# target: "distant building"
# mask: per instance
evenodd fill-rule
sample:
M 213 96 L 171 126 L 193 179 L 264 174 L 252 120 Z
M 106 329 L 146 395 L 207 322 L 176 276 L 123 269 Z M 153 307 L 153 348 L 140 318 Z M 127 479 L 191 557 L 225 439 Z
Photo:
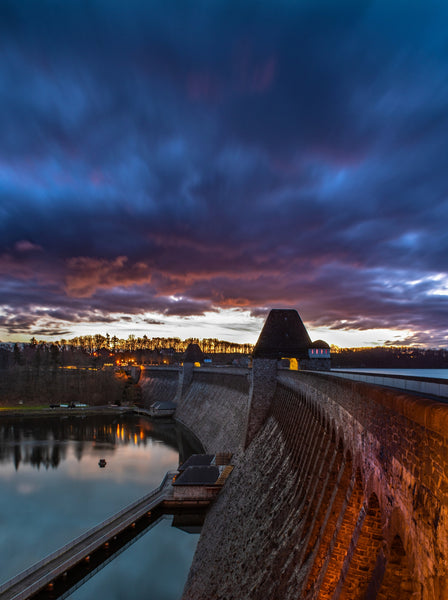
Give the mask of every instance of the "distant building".
M 184 355 L 183 360 L 184 363 L 191 363 L 199 365 L 204 362 L 204 355 L 198 344 L 190 343 Z

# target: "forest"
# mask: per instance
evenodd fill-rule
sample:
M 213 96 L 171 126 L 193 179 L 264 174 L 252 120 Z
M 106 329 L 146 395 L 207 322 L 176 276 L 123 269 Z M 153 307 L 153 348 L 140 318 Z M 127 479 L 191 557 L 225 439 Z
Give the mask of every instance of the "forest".
M 333 368 L 429 368 L 448 369 L 448 349 L 436 349 L 405 347 L 383 347 L 349 348 L 331 348 L 331 362 Z
M 196 343 L 212 363 L 231 364 L 251 357 L 254 346 L 250 344 L 241 344 L 215 339 L 204 339 L 192 338 L 185 340 L 178 338 L 137 338 L 131 335 L 125 340 L 97 334 L 49 343 L 32 338 L 30 343 L 0 348 L 0 369 L 6 369 L 10 367 L 25 367 L 34 369 L 72 366 L 98 369 L 106 365 L 115 366 L 128 363 L 141 364 L 180 364 L 183 358 L 183 354 L 190 343 Z M 385 346 L 357 348 L 341 348 L 332 345 L 331 350 L 332 367 L 337 368 L 448 368 L 448 349 Z

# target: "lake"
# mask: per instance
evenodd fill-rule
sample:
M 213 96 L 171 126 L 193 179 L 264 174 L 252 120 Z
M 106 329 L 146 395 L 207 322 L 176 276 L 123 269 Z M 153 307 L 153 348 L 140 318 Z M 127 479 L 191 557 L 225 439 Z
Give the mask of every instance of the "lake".
M 2 415 L 0 422 L 0 579 L 2 583 L 158 486 L 168 470 L 175 470 L 179 463 L 179 447 L 182 461 L 199 448 L 182 430 L 173 424 L 152 422 L 143 418 L 121 415 L 89 416 L 64 416 L 11 418 Z M 170 520 L 164 519 L 69 597 L 79 600 L 101 597 L 116 600 L 137 597 L 150 597 L 154 600 L 172 600 L 180 598 L 199 535 L 188 534 L 171 526 Z M 99 459 L 107 461 L 104 469 L 99 466 Z

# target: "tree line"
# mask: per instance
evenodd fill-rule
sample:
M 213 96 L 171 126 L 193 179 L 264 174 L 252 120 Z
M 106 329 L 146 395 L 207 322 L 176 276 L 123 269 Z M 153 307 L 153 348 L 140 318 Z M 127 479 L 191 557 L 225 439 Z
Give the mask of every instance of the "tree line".
M 103 349 L 113 352 L 124 351 L 157 350 L 170 349 L 177 353 L 185 352 L 190 343 L 198 344 L 202 351 L 207 354 L 212 353 L 230 353 L 251 354 L 253 350 L 253 344 L 240 344 L 214 338 L 207 338 L 203 339 L 195 338 L 190 338 L 183 340 L 177 337 L 156 337 L 150 338 L 144 334 L 141 338 L 131 334 L 125 339 L 121 339 L 116 336 L 111 336 L 106 333 L 106 335 L 98 334 L 81 336 L 77 336 L 71 339 L 63 339 L 52 343 L 60 348 L 70 346 L 84 350 L 90 353 L 97 352 Z M 47 342 L 39 342 L 34 336 L 29 343 L 33 346 L 40 345 Z
M 338 348 L 332 347 L 331 352 L 333 368 L 433 368 L 448 369 L 448 349 L 436 349 L 405 347 L 377 347 L 355 348 Z
M 181 339 L 176 337 L 162 338 L 137 337 L 131 334 L 127 339 L 120 339 L 115 336 L 96 334 L 75 337 L 69 340 L 63 339 L 54 342 L 40 341 L 33 336 L 28 344 L 14 344 L 12 351 L 5 348 L 0 348 L 0 369 L 6 369 L 14 366 L 31 367 L 36 369 L 71 365 L 100 368 L 106 363 L 132 359 L 140 363 L 161 364 L 181 361 L 183 354 L 191 343 L 198 344 L 205 355 L 229 355 L 229 361 L 233 355 L 249 356 L 255 347 L 251 344 L 239 344 L 213 338 L 200 339 L 196 338 Z
M 12 352 L 0 347 L 0 369 L 18 365 L 37 368 L 70 365 L 101 368 L 104 363 L 113 363 L 119 358 L 134 359 L 139 363 L 161 364 L 181 361 L 183 354 L 190 343 L 196 343 L 206 355 L 228 354 L 231 361 L 231 355 L 251 356 L 254 346 L 251 344 L 239 344 L 211 338 L 204 339 L 192 338 L 184 340 L 177 338 L 154 338 L 130 336 L 125 339 L 97 334 L 76 337 L 70 340 L 62 339 L 54 343 L 40 342 L 34 337 L 29 344 L 15 344 Z M 448 349 L 443 349 L 386 346 L 359 348 L 342 348 L 331 346 L 332 366 L 336 368 L 448 368 Z

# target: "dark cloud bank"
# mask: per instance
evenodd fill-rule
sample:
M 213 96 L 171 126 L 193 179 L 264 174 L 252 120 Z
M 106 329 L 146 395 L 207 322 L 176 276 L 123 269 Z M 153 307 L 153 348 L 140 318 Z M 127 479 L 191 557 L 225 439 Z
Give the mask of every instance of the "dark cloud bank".
M 414 331 L 412 341 L 447 346 L 448 292 L 448 108 L 448 5 L 438 2 L 324 2 L 195 1 L 126 2 L 29 1 L 0 3 L 0 282 L 3 327 L 15 334 L 29 331 L 45 315 L 58 332 L 77 322 L 114 322 L 120 312 L 131 315 L 147 312 L 188 316 L 239 306 L 261 316 L 271 306 L 296 306 L 309 325 L 347 329 L 400 328 Z

